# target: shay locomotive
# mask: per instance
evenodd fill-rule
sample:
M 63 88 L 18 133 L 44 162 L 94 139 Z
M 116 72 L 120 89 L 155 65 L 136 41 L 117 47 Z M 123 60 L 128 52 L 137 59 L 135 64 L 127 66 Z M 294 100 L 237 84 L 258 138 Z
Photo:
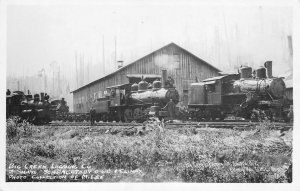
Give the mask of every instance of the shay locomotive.
M 8 89 L 6 97 L 6 116 L 8 117 L 12 115 L 19 116 L 23 119 L 27 120 L 29 122 L 37 124 L 43 123 L 47 123 L 51 121 L 50 114 L 50 108 L 49 97 L 48 95 L 43 93 L 39 94 L 34 94 L 34 97 L 30 94 L 26 95 L 21 91 L 14 91 L 11 95 Z
M 284 118 L 283 107 L 283 98 L 285 90 L 285 84 L 282 78 L 272 77 L 272 62 L 268 61 L 263 65 L 266 67 L 261 67 L 253 72 L 251 67 L 241 67 L 239 74 L 232 74 L 219 76 L 207 79 L 199 83 L 192 83 L 190 87 L 188 107 L 191 118 L 195 120 L 200 120 L 223 119 L 230 114 L 236 117 L 242 117 L 248 119 L 253 119 L 260 120 L 266 118 L 273 120 Z

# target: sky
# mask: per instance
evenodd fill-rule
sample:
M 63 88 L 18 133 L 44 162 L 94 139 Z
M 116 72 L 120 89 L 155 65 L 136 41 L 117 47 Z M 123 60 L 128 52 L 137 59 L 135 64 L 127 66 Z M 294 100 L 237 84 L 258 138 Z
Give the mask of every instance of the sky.
M 235 70 L 239 65 L 261 66 L 266 60 L 273 60 L 274 75 L 283 75 L 288 71 L 292 71 L 292 62 L 287 37 L 292 35 L 293 27 L 293 8 L 287 5 L 258 4 L 244 5 L 216 5 L 193 3 L 156 3 L 132 1 L 128 3 L 117 1 L 100 1 L 100 3 L 58 4 L 12 4 L 7 6 L 7 76 L 37 75 L 43 67 L 49 75 L 60 67 L 60 73 L 70 80 L 71 89 L 76 88 L 76 71 L 75 56 L 84 55 L 85 69 L 84 68 L 85 78 L 84 84 L 97 79 L 115 70 L 115 51 L 117 60 L 123 60 L 125 65 L 130 63 L 172 42 L 177 44 L 209 63 L 222 70 Z M 89 70 L 86 68 L 89 62 Z

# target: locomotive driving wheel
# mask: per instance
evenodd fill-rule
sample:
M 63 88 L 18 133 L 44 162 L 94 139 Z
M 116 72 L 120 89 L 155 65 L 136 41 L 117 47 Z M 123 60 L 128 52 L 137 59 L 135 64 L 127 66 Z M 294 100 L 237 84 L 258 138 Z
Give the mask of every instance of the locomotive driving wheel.
M 133 118 L 133 113 L 132 109 L 125 109 L 124 114 L 124 115 L 125 122 L 131 122 Z
M 141 120 L 143 116 L 143 110 L 140 108 L 136 108 L 135 110 L 134 108 L 133 117 L 136 121 L 141 121 Z

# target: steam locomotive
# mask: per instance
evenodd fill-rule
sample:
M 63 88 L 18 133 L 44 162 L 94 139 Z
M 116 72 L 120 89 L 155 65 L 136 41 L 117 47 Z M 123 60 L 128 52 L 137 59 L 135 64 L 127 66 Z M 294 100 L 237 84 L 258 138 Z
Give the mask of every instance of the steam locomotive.
M 264 68 L 263 66 L 252 72 L 252 67 L 241 67 L 239 74 L 231 74 L 219 76 L 203 80 L 202 82 L 190 84 L 188 106 L 190 115 L 193 120 L 205 120 L 224 119 L 226 116 L 231 115 L 248 119 L 262 120 L 263 119 L 268 118 L 272 120 L 276 120 L 284 118 L 283 107 L 283 97 L 286 89 L 285 84 L 282 78 L 272 77 L 272 61 L 268 61 L 264 63 Z
M 20 116 L 23 119 L 27 120 L 27 121 L 35 124 L 46 123 L 50 122 L 51 120 L 50 116 L 51 116 L 49 97 L 48 95 L 43 93 L 39 94 L 35 94 L 33 97 L 31 94 L 25 95 L 24 92 L 20 91 L 15 91 L 11 94 L 7 92 L 6 99 L 6 116 L 8 117 L 12 115 L 16 116 Z
M 179 101 L 179 94 L 173 85 L 171 81 L 167 80 L 167 70 L 162 70 L 162 77 L 161 81 L 155 79 L 152 84 L 147 82 L 143 78 L 138 84 L 136 83 L 132 84 L 130 83 L 108 87 L 107 87 L 105 92 L 105 96 L 97 99 L 93 106 L 96 111 L 96 115 L 95 117 L 96 121 L 118 121 L 129 122 L 134 121 L 141 122 L 146 120 L 149 113 L 165 116 L 167 112 L 159 112 L 163 106 L 165 106 L 171 98 L 176 105 Z

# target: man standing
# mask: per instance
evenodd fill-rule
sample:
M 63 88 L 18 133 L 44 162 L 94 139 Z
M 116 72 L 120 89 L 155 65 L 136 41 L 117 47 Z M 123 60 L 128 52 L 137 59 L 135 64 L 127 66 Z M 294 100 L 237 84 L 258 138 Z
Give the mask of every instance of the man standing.
M 170 122 L 172 122 L 174 118 L 175 114 L 176 105 L 172 100 L 171 98 L 170 100 L 163 109 L 168 111 L 168 115 L 170 118 Z
M 96 111 L 93 107 L 93 105 L 90 110 L 90 119 L 91 125 L 94 125 Z
M 66 104 L 66 100 L 65 102 L 64 98 L 62 98 L 61 103 L 61 105 L 65 106 Z

